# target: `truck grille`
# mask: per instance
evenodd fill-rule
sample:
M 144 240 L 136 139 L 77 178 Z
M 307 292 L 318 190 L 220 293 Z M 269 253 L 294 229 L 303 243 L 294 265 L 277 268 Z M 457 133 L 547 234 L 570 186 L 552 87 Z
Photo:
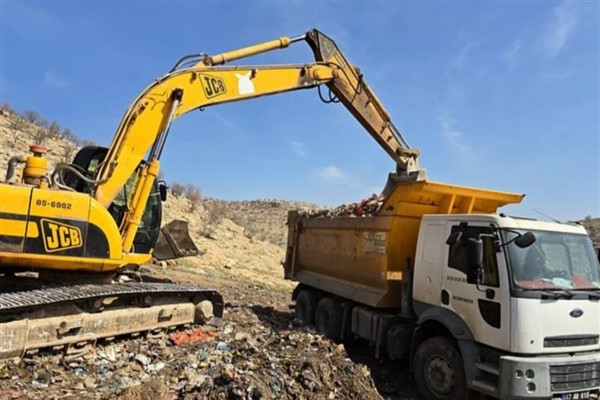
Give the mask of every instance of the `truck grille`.
M 548 337 L 544 338 L 544 347 L 550 348 L 555 347 L 560 347 L 581 346 L 598 344 L 599 339 L 599 335 L 573 335 L 569 336 L 560 336 Z
M 600 362 L 591 363 L 559 366 L 550 366 L 551 391 L 568 391 L 588 389 L 598 387 L 600 386 Z

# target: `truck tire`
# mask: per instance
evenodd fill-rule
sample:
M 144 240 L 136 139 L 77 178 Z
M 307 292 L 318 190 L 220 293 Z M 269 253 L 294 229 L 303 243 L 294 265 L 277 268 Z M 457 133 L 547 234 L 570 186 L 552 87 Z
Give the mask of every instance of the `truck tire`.
M 295 313 L 294 318 L 299 321 L 305 326 L 313 324 L 318 301 L 317 295 L 314 291 L 307 289 L 303 289 L 298 295 L 296 299 L 295 306 Z
M 315 324 L 318 332 L 323 334 L 327 337 L 336 342 L 340 342 L 341 338 L 341 334 L 343 311 L 340 301 L 331 297 L 324 297 L 319 302 L 316 311 L 315 320 Z
M 420 394 L 424 399 L 431 400 L 461 400 L 469 398 L 471 394 L 467 389 L 462 357 L 457 350 L 451 339 L 446 337 L 435 337 L 427 340 L 420 345 L 416 351 L 414 358 L 414 377 Z

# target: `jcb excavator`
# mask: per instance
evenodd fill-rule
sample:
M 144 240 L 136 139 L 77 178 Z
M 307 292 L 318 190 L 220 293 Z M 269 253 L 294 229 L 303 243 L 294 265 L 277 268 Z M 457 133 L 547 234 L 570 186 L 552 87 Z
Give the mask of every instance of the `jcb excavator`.
M 61 164 L 49 175 L 41 146 L 31 146 L 32 155 L 26 157 L 14 156 L 9 164 L 6 183 L 0 183 L 0 267 L 2 291 L 0 301 L 0 358 L 19 356 L 25 351 L 48 347 L 64 347 L 68 350 L 76 350 L 101 338 L 137 332 L 149 332 L 200 321 L 210 315 L 222 316 L 223 300 L 217 291 L 185 284 L 132 281 L 122 283 L 119 278 L 150 260 L 153 254 L 158 258 L 194 254 L 194 244 L 177 244 L 178 235 L 188 240 L 186 228 L 179 225 L 167 232 L 157 245 L 161 221 L 161 202 L 166 196 L 166 185 L 157 183 L 159 163 L 172 121 L 190 111 L 214 105 L 296 90 L 318 87 L 321 99 L 326 102 L 341 102 L 395 161 L 397 166 L 393 179 L 424 180 L 424 173 L 418 166 L 418 151 L 410 147 L 393 124 L 388 113 L 368 86 L 359 70 L 348 63 L 333 41 L 315 29 L 303 35 L 293 38 L 286 37 L 212 56 L 200 54 L 183 57 L 167 74 L 157 79 L 140 94 L 125 113 L 109 148 L 87 147 L 80 150 L 72 164 Z M 317 61 L 302 65 L 222 66 L 229 62 L 281 48 L 305 40 L 310 46 Z M 20 179 L 15 183 L 15 165 L 24 163 Z M 329 96 L 322 96 L 321 85 L 329 87 Z

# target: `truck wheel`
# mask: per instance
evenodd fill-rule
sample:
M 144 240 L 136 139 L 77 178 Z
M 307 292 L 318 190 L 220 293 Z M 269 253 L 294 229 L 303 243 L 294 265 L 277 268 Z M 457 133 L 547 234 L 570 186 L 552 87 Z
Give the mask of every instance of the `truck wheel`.
M 302 325 L 312 325 L 314 322 L 315 313 L 317 306 L 318 299 L 316 293 L 311 290 L 306 289 L 301 291 L 296 298 L 295 307 L 295 313 L 294 318 L 302 323 Z
M 423 342 L 416 351 L 414 361 L 414 375 L 418 388 L 419 392 L 424 399 L 431 400 L 459 400 L 466 399 L 469 394 L 466 387 L 466 382 L 462 358 L 450 339 L 446 337 L 434 337 Z
M 334 341 L 338 343 L 341 339 L 342 316 L 343 310 L 339 300 L 329 297 L 325 297 L 320 300 L 316 309 L 315 324 L 318 332 L 323 334 Z

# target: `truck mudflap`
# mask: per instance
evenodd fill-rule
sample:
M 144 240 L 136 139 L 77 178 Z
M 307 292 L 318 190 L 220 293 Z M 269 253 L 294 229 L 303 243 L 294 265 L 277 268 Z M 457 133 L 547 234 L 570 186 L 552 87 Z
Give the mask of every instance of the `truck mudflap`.
M 148 335 L 156 335 L 170 328 L 195 323 L 203 323 L 214 316 L 220 318 L 223 313 L 223 298 L 217 291 L 186 284 L 164 283 L 127 283 L 123 284 L 89 284 L 69 286 L 62 286 L 0 294 L 0 359 L 19 357 L 28 352 L 45 348 L 64 348 L 67 353 L 83 351 L 100 339 L 143 332 Z
M 500 361 L 500 398 L 505 399 L 562 399 L 567 400 L 596 399 L 600 398 L 600 353 L 588 354 L 577 355 L 564 355 L 536 357 L 501 356 Z
M 161 228 L 156 244 L 153 251 L 153 257 L 160 261 L 162 261 L 184 257 L 198 255 L 199 251 L 189 234 L 188 225 L 188 221 L 178 220 L 173 220 L 168 224 Z

